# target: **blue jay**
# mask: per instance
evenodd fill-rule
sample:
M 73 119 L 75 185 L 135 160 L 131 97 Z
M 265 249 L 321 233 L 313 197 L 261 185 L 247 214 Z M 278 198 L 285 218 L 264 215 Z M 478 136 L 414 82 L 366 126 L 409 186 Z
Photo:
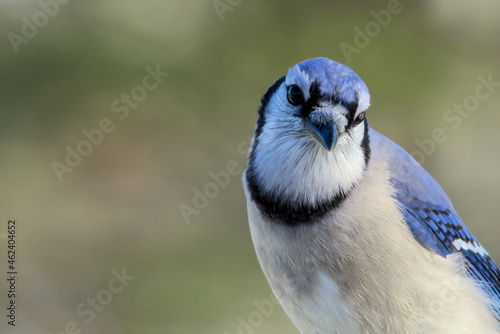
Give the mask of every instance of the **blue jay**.
M 243 179 L 246 196 L 251 235 L 263 271 L 274 293 L 286 312 L 300 332 L 325 334 L 338 333 L 478 333 L 483 334 L 500 333 L 500 270 L 462 222 L 447 196 L 434 179 L 404 150 L 369 126 L 364 115 L 370 103 L 368 88 L 350 68 L 325 58 L 315 58 L 297 64 L 271 86 L 263 97 Z

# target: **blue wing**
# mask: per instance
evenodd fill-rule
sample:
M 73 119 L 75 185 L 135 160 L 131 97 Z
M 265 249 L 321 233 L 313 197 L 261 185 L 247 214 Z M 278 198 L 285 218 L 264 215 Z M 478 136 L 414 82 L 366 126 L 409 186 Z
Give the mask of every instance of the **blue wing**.
M 450 254 L 458 252 L 462 253 L 466 261 L 469 276 L 478 282 L 491 302 L 491 311 L 500 323 L 500 270 L 481 245 L 477 241 L 460 219 L 447 196 L 434 179 L 405 151 L 397 145 L 370 128 L 370 138 L 377 153 L 387 159 L 391 177 L 390 181 L 396 191 L 394 195 L 400 206 L 407 224 L 416 240 L 423 246 L 444 257 Z
M 480 285 L 492 302 L 490 309 L 500 323 L 500 270 L 487 253 L 465 226 L 457 215 L 441 205 L 434 205 L 428 202 L 423 201 L 417 198 L 413 198 L 409 203 L 400 203 L 407 223 L 412 233 L 417 241 L 424 246 L 434 251 L 444 257 L 452 253 L 461 252 L 466 260 L 468 273 L 472 278 L 481 283 Z

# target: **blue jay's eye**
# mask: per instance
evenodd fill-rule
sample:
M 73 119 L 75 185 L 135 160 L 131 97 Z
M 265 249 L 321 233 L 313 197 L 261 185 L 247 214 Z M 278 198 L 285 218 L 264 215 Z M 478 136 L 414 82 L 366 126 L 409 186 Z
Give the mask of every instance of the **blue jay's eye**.
M 365 112 L 361 112 L 356 118 L 354 122 L 354 123 L 356 126 L 360 124 L 365 118 Z
M 303 103 L 304 103 L 304 97 L 301 90 L 297 85 L 294 84 L 287 87 L 287 98 L 289 103 L 295 106 L 297 106 Z

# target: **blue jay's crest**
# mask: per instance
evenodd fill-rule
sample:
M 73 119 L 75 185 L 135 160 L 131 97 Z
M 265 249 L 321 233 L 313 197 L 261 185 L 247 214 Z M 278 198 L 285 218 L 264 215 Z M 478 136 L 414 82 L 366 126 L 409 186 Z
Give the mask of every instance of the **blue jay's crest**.
M 316 58 L 301 62 L 290 69 L 286 77 L 286 85 L 297 84 L 304 93 L 306 101 L 310 99 L 311 95 L 317 100 L 321 98 L 330 99 L 335 103 L 343 105 L 349 112 L 350 118 L 352 119 L 358 108 L 363 111 L 368 108 L 370 101 L 370 97 L 368 89 L 364 82 L 359 77 L 359 76 L 346 66 L 338 63 L 326 58 Z

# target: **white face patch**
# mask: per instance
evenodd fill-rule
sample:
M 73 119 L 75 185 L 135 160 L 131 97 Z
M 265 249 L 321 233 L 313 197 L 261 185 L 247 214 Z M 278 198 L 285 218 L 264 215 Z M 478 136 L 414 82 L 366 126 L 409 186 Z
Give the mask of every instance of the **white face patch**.
M 337 125 L 339 131 L 339 135 L 336 145 L 332 151 L 327 151 L 310 133 L 306 128 L 303 120 L 293 116 L 286 110 L 282 96 L 285 88 L 281 87 L 274 98 L 269 102 L 266 112 L 266 122 L 259 137 L 259 143 L 255 148 L 255 169 L 259 179 L 260 187 L 266 191 L 272 191 L 283 199 L 314 204 L 332 199 L 339 194 L 348 192 L 362 177 L 365 166 L 365 157 L 361 145 L 364 135 L 364 123 L 351 129 L 349 133 L 345 132 L 347 110 L 342 106 L 331 106 L 325 107 Z

